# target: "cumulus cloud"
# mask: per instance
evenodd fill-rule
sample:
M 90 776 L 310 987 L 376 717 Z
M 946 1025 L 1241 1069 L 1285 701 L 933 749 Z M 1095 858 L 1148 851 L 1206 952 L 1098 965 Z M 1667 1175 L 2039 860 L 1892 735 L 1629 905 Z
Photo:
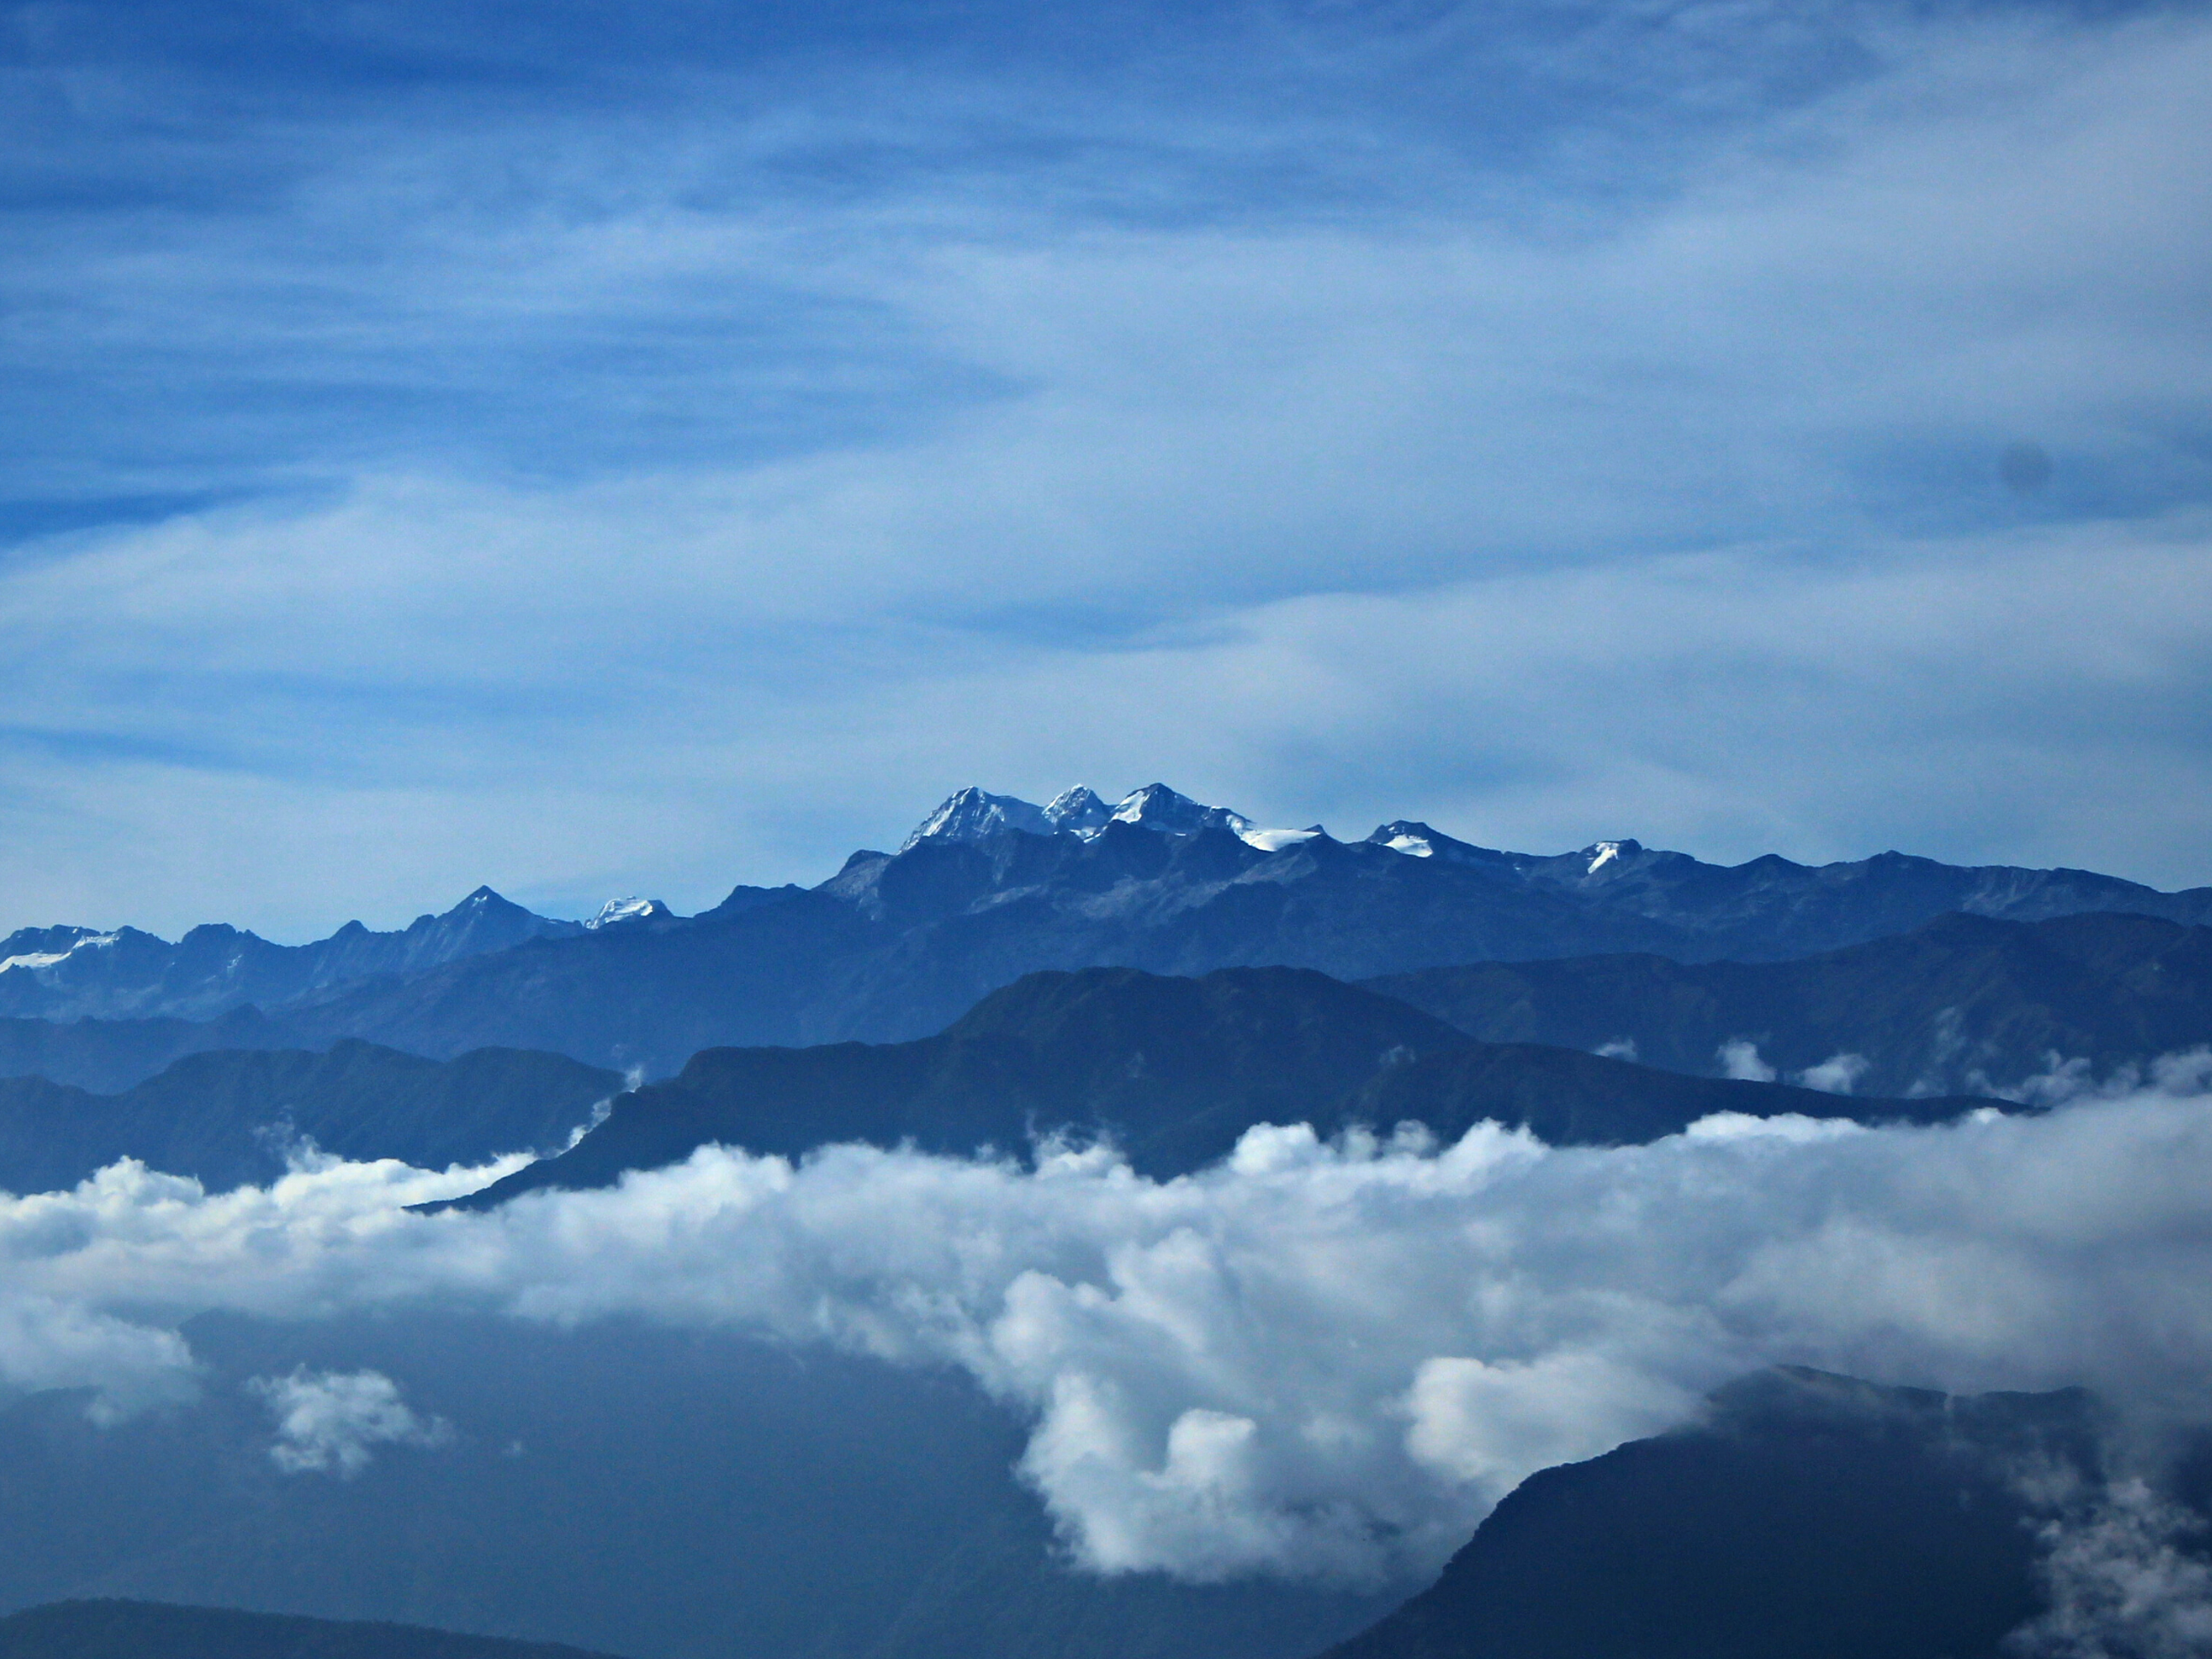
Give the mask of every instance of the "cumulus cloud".
M 1985 1115 L 1944 1127 L 1869 1129 L 1838 1121 L 1723 1116 L 1647 1147 L 1557 1149 L 1488 1125 L 1443 1148 L 1414 1136 L 1323 1144 L 1302 1127 L 1255 1128 L 1222 1165 L 1163 1185 L 1138 1177 L 1103 1147 L 1044 1156 L 1036 1168 L 843 1146 L 793 1164 L 714 1147 L 604 1192 L 531 1194 L 493 1213 L 413 1214 L 402 1206 L 472 1187 L 483 1175 L 326 1162 L 227 1194 L 124 1164 L 68 1192 L 0 1201 L 0 1260 L 16 1293 L 131 1340 L 113 1407 L 157 1397 L 143 1364 L 182 1387 L 191 1364 L 174 1322 L 212 1307 L 280 1317 L 418 1307 L 574 1325 L 629 1316 L 961 1368 L 1031 1425 L 1022 1466 L 1078 1560 L 1103 1571 L 1159 1568 L 1199 1580 L 1267 1571 L 1364 1583 L 1436 1567 L 1489 1506 L 1531 1470 L 1681 1420 L 1711 1386 L 1766 1362 L 1804 1363 L 1882 1380 L 1962 1389 L 2090 1385 L 2146 1419 L 2212 1414 L 2212 1246 L 2201 1199 L 2212 1180 L 2212 1096 L 2145 1091 L 2027 1115 Z M 415 1431 L 377 1385 L 301 1377 L 277 1385 L 305 1413 L 279 1447 L 339 1472 L 377 1437 L 325 1423 Z M 70 1327 L 52 1322 L 17 1334 L 16 1375 L 47 1363 L 23 1347 L 52 1333 L 54 1376 L 73 1376 Z
M 329 1473 L 349 1480 L 368 1468 L 375 1445 L 436 1446 L 452 1438 L 451 1425 L 439 1419 L 422 1419 L 402 1401 L 398 1386 L 389 1377 L 371 1369 L 352 1373 L 310 1371 L 302 1366 L 287 1376 L 252 1377 L 246 1386 L 265 1401 L 277 1427 L 270 1454 L 273 1462 L 287 1474 Z

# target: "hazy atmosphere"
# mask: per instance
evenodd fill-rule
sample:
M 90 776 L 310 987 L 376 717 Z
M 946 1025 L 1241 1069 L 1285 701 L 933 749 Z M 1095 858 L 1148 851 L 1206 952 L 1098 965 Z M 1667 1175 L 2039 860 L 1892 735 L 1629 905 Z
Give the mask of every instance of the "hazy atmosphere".
M 2212 1659 L 2212 4 L 1863 0 L 0 0 L 0 1659 Z
M 2078 864 L 2171 888 L 2206 880 L 2212 514 L 2212 21 L 2199 8 L 2085 5 L 1030 4 L 840 7 L 23 5 L 2 13 L 0 636 L 19 665 L 0 708 L 0 924 L 181 928 L 219 918 L 287 940 L 443 908 L 478 883 L 562 915 L 635 890 L 693 911 L 739 882 L 818 881 L 964 782 L 1037 798 L 1086 781 L 1112 798 L 1158 775 L 1260 818 L 1354 836 L 1405 815 L 1485 845 L 1550 853 L 1624 835 L 1716 860 L 1857 858 L 1893 847 L 1964 863 Z

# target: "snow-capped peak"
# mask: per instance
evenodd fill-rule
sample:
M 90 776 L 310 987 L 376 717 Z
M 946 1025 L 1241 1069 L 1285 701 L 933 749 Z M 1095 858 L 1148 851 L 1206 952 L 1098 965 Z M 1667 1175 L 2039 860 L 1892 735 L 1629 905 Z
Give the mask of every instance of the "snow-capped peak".
M 973 787 L 958 791 L 924 819 L 900 848 L 902 854 L 927 840 L 975 841 L 1010 830 L 1043 836 L 1064 833 L 1086 841 L 1095 839 L 1109 823 L 1119 823 L 1164 834 L 1182 836 L 1215 829 L 1226 830 L 1260 850 L 1272 852 L 1312 840 L 1326 833 L 1318 825 L 1304 830 L 1267 829 L 1229 809 L 1208 806 L 1157 782 L 1129 793 L 1111 807 L 1090 788 L 1079 785 L 1060 793 L 1042 809 L 1017 797 L 992 794 Z
M 1086 840 L 1094 837 L 1111 818 L 1113 813 L 1103 800 L 1087 787 L 1079 785 L 1061 792 L 1043 807 L 1043 816 L 1054 830 L 1076 835 Z
M 1583 849 L 1582 854 L 1588 861 L 1583 872 L 1585 878 L 1595 875 L 1607 866 L 1618 866 L 1624 868 L 1644 850 L 1640 842 L 1632 839 L 1596 842 Z
M 628 896 L 609 900 L 596 915 L 582 924 L 588 930 L 598 931 L 612 927 L 638 925 L 670 916 L 673 914 L 661 901 Z
M 1126 795 L 1112 811 L 1112 820 L 1169 834 L 1187 835 L 1213 828 L 1225 829 L 1241 836 L 1260 827 L 1242 815 L 1226 808 L 1208 806 L 1157 782 Z
M 898 849 L 903 854 L 926 840 L 974 841 L 1005 830 L 1018 830 L 1047 836 L 1054 830 L 1044 811 L 1032 803 L 1012 796 L 994 795 L 971 786 L 956 792 L 919 824 Z

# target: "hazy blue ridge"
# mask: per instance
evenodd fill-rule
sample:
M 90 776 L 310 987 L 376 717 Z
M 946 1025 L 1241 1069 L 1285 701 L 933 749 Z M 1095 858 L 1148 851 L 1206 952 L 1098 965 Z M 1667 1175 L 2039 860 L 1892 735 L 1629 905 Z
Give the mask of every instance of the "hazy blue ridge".
M 181 1058 L 156 1076 L 117 1095 L 100 1095 L 36 1077 L 0 1079 L 0 1188 L 21 1193 L 67 1188 L 120 1158 L 133 1157 L 163 1172 L 196 1177 L 212 1191 L 270 1181 L 284 1172 L 288 1158 L 309 1148 L 357 1160 L 397 1158 L 426 1169 L 482 1163 L 501 1153 L 560 1148 L 622 1085 L 620 1077 L 552 1054 L 486 1048 L 441 1062 L 345 1039 L 322 1054 L 288 1050 L 203 1052 Z
M 2212 929 L 2136 915 L 2086 914 L 2023 923 L 1951 914 L 1905 934 L 1782 963 L 1681 963 L 1648 954 L 1449 966 L 1365 981 L 1487 1041 L 1531 1042 L 1627 1053 L 1647 1065 L 1704 1075 L 1722 1070 L 1723 1044 L 1752 1042 L 1763 1065 L 1784 1076 L 1800 1074 L 1843 1054 L 1856 1057 L 1854 1088 L 1880 1095 L 2020 1089 L 2063 1060 L 2081 1064 L 2096 1078 L 2212 1041 Z

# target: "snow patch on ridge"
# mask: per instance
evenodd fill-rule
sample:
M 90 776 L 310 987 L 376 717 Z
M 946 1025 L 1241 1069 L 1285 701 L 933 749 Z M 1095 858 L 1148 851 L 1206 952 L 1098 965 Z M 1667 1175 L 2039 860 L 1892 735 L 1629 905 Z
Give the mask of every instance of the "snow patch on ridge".
M 1241 832 L 1241 840 L 1263 852 L 1273 853 L 1322 837 L 1326 832 L 1318 825 L 1303 830 L 1249 830 Z
M 117 932 L 103 934 L 87 934 L 73 941 L 65 950 L 57 952 L 37 952 L 20 954 L 0 960 L 0 973 L 16 969 L 36 969 L 52 967 L 64 961 L 82 949 L 111 946 L 115 944 L 120 936 Z
M 661 901 L 630 896 L 609 900 L 596 915 L 581 924 L 588 930 L 596 931 L 620 926 L 635 925 L 672 915 L 672 912 Z

